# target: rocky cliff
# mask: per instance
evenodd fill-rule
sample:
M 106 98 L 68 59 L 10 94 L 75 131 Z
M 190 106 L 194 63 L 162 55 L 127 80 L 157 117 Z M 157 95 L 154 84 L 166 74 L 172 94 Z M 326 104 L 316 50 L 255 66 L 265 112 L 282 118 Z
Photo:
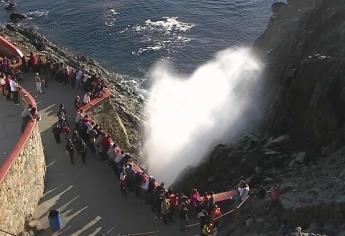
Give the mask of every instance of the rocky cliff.
M 291 0 L 286 3 L 276 3 L 272 6 L 273 12 L 267 29 L 256 41 L 253 49 L 266 65 L 264 76 L 265 83 L 264 88 L 265 92 L 262 98 L 267 104 L 263 125 L 256 131 L 230 144 L 218 145 L 203 164 L 196 168 L 189 167 L 184 177 L 174 186 L 184 191 L 195 185 L 204 190 L 222 190 L 233 188 L 240 178 L 247 178 L 252 188 L 252 202 L 246 206 L 240 219 L 236 224 L 226 225 L 222 235 L 276 235 L 280 225 L 286 221 L 292 227 L 302 226 L 310 231 L 331 235 L 335 235 L 345 229 L 345 190 L 343 182 L 345 175 L 343 170 L 345 166 L 344 154 L 345 82 L 345 1 L 333 0 Z M 279 184 L 282 193 L 279 203 L 274 205 L 266 199 L 261 199 L 255 193 L 262 189 L 268 190 L 273 184 Z M 249 227 L 242 227 L 249 213 L 255 222 Z

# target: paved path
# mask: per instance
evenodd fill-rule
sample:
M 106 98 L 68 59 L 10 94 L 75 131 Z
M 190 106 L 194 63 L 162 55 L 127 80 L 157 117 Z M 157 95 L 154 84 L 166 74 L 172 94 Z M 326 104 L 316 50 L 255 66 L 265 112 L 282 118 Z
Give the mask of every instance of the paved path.
M 17 142 L 19 138 L 21 133 L 20 134 L 21 120 L 20 115 L 24 107 L 20 106 L 14 105 L 13 101 L 7 101 L 5 97 L 0 94 L 0 166 L 7 157 L 9 153 L 13 148 Z
M 159 220 L 154 219 L 154 215 L 150 212 L 150 207 L 145 205 L 142 201 L 136 200 L 132 193 L 127 199 L 122 196 L 119 189 L 119 184 L 116 178 L 108 164 L 101 161 L 94 156 L 88 154 L 86 165 L 83 165 L 79 156 L 76 156 L 76 166 L 72 166 L 65 151 L 65 143 L 56 145 L 51 130 L 52 125 L 56 122 L 56 115 L 58 108 L 58 104 L 63 103 L 67 110 L 68 119 L 73 123 L 74 115 L 73 101 L 76 91 L 68 86 L 60 84 L 52 81 L 44 94 L 36 97 L 37 102 L 42 118 L 39 124 L 45 153 L 47 168 L 46 184 L 45 193 L 34 215 L 34 217 L 45 230 L 44 235 L 119 235 L 119 233 L 136 233 L 157 230 L 161 231 L 158 235 L 168 236 L 189 235 L 196 235 L 192 232 L 184 233 L 180 232 L 178 223 L 166 226 Z M 62 215 L 63 227 L 59 232 L 55 233 L 51 232 L 48 228 L 48 221 L 47 212 L 52 208 L 60 211 Z M 22 85 L 35 96 L 34 84 L 32 76 L 26 74 L 25 79 Z

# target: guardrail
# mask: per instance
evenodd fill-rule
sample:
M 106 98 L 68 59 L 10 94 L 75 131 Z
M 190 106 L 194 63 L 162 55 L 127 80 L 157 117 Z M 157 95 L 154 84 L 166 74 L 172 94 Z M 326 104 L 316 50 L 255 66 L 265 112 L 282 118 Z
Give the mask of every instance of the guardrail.
M 25 145 L 27 141 L 30 137 L 34 129 L 35 125 L 37 125 L 37 121 L 35 120 L 33 121 L 29 121 L 24 131 L 19 138 L 19 139 L 15 146 L 0 167 L 0 183 L 3 181 L 11 167 L 16 158 L 17 158 Z M 21 88 L 19 92 L 20 99 L 27 105 L 31 103 L 33 107 L 37 107 L 35 100 L 32 97 L 25 89 Z
M 36 125 L 36 120 L 28 123 L 24 131 L 21 135 L 18 141 L 14 147 L 0 167 L 0 184 L 4 180 L 14 161 L 19 154 L 23 149 L 27 140 L 28 140 L 31 135 L 35 125 Z M 15 64 L 11 66 L 15 69 L 20 68 L 21 64 L 21 58 L 23 54 L 20 50 L 11 43 L 4 38 L 5 37 L 0 36 L 0 49 L 5 55 L 9 55 L 13 56 L 18 57 L 19 61 Z M 37 107 L 35 100 L 32 97 L 24 88 L 20 88 L 19 93 L 20 98 L 26 105 L 31 104 L 35 107 Z

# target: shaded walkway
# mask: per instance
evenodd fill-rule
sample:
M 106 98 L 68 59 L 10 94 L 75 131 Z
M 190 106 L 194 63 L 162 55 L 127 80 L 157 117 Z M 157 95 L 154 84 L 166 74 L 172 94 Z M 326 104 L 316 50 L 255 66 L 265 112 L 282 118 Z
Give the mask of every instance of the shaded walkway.
M 7 157 L 10 151 L 12 150 L 19 139 L 20 135 L 21 120 L 20 115 L 25 106 L 18 106 L 14 105 L 13 101 L 7 101 L 5 96 L 0 95 L 0 110 L 1 108 L 0 115 L 0 166 Z
M 178 223 L 167 226 L 159 220 L 154 219 L 154 215 L 150 212 L 150 207 L 145 205 L 142 201 L 136 199 L 132 195 L 127 199 L 122 196 L 119 189 L 119 184 L 115 175 L 107 163 L 100 160 L 95 156 L 88 154 L 86 166 L 83 165 L 79 156 L 75 155 L 76 166 L 72 166 L 68 156 L 65 151 L 65 141 L 61 144 L 56 144 L 51 131 L 52 125 L 57 121 L 56 114 L 58 110 L 58 104 L 63 103 L 67 111 L 67 116 L 70 123 L 73 124 L 75 112 L 73 105 L 73 101 L 77 91 L 68 86 L 51 81 L 47 90 L 44 94 L 36 97 L 35 96 L 42 119 L 39 123 L 45 154 L 47 167 L 46 186 L 45 193 L 34 215 L 34 219 L 46 230 L 48 227 L 48 219 L 47 215 L 50 208 L 58 209 L 62 213 L 63 227 L 56 235 L 117 235 L 120 233 L 133 233 L 160 230 L 159 235 L 169 236 L 178 235 L 196 235 L 192 232 L 184 233 L 180 232 Z M 25 75 L 22 85 L 34 96 L 36 94 L 32 75 Z M 48 229 L 42 235 L 52 235 L 53 233 Z

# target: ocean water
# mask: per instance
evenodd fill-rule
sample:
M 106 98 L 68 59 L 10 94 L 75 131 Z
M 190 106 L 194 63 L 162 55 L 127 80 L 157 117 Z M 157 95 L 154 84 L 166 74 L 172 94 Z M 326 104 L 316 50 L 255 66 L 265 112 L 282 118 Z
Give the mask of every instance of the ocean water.
M 34 25 L 50 39 L 65 46 L 74 52 L 92 57 L 110 70 L 130 78 L 143 79 L 151 67 L 159 60 L 167 60 L 173 64 L 177 71 L 184 73 L 190 73 L 197 67 L 207 62 L 216 52 L 232 46 L 250 45 L 265 29 L 271 13 L 271 6 L 273 0 L 138 0 L 40 0 L 31 1 L 17 0 L 18 5 L 17 12 L 26 13 L 31 19 L 24 23 Z M 0 19 L 2 23 L 8 21 L 9 12 L 3 9 L 0 13 Z M 2 8 L 6 4 L 2 2 Z

